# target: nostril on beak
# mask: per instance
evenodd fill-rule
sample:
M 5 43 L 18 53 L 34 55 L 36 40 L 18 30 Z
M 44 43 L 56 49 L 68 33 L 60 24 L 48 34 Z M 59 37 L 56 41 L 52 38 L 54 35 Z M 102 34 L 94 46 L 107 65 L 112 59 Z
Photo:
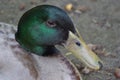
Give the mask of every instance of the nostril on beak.
M 100 69 L 104 68 L 103 67 L 102 61 L 101 63 L 100 61 L 98 62 L 100 66 Z
M 79 46 L 81 45 L 80 42 L 76 42 L 76 45 Z

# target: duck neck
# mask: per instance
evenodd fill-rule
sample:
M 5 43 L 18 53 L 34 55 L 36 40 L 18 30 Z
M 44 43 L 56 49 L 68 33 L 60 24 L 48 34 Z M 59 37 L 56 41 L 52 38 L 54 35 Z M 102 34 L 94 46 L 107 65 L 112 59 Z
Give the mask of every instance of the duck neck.
M 48 56 L 52 55 L 56 53 L 60 53 L 59 52 L 56 48 L 55 46 L 34 46 L 30 48 L 28 49 L 30 50 L 26 49 L 27 50 L 35 54 L 42 56 Z
M 44 48 L 44 53 L 43 51 L 42 56 L 50 56 L 54 54 L 60 53 L 58 49 L 54 46 L 46 46 L 46 48 Z

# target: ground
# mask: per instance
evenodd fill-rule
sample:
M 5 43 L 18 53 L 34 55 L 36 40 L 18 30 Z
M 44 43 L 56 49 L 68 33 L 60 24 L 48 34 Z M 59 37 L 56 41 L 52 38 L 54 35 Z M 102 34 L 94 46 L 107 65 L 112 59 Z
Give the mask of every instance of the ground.
M 72 3 L 73 5 L 73 7 L 71 11 L 68 11 L 66 10 L 69 15 L 74 23 L 75 26 L 77 27 L 86 43 L 98 44 L 99 45 L 103 46 L 106 52 L 110 54 L 106 56 L 102 54 L 99 54 L 100 58 L 102 59 L 104 63 L 103 67 L 100 71 L 94 72 L 92 72 L 86 75 L 87 74 L 82 74 L 84 80 L 120 80 L 115 77 L 114 74 L 115 69 L 120 67 L 120 0 L 0 0 L 0 22 L 4 22 L 9 23 L 16 25 L 17 25 L 18 21 L 24 12 L 29 9 L 37 5 L 45 4 L 49 4 L 57 6 L 63 9 L 64 9 L 65 5 Z M 77 62 L 78 63 L 75 59 L 72 59 L 73 62 Z

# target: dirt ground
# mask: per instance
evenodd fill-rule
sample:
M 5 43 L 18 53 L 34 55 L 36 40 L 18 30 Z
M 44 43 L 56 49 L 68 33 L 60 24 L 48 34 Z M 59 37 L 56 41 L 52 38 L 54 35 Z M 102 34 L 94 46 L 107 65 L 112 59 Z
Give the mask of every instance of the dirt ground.
M 9 23 L 16 25 L 17 25 L 18 21 L 24 12 L 29 9 L 37 5 L 45 4 L 49 4 L 57 6 L 63 9 L 64 9 L 65 5 L 69 3 L 72 3 L 73 5 L 73 9 L 70 11 L 69 12 L 67 11 L 69 15 L 72 19 L 74 23 L 75 26 L 77 27 L 81 34 L 83 38 L 86 42 L 87 43 L 97 44 L 103 46 L 106 52 L 110 54 L 106 56 L 102 54 L 99 54 L 100 58 L 102 59 L 104 63 L 103 67 L 100 71 L 92 72 L 86 75 L 87 74 L 82 74 L 84 80 L 116 80 L 120 80 L 120 78 L 118 79 L 114 76 L 114 73 L 115 69 L 120 67 L 120 0 L 0 0 L 0 22 L 4 22 Z M 74 59 L 72 59 L 72 61 L 77 63 L 78 62 Z

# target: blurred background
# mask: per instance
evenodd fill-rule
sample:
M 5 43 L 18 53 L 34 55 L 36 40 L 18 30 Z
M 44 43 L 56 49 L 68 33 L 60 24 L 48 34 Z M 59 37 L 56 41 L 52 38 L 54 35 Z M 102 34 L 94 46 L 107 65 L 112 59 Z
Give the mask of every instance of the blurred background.
M 97 54 L 100 56 L 104 63 L 103 69 L 97 72 L 92 72 L 87 75 L 82 73 L 84 80 L 120 80 L 116 78 L 114 74 L 115 69 L 120 67 L 120 0 L 0 0 L 0 22 L 3 22 L 12 24 L 17 25 L 20 18 L 23 14 L 25 12 L 33 7 L 38 6 L 36 5 L 48 4 L 57 6 L 63 9 L 68 13 L 72 20 L 74 24 L 78 29 L 79 31 L 86 43 L 94 44 L 102 46 L 106 52 L 110 54 L 107 56 L 106 56 L 102 54 Z M 74 58 L 73 61 L 74 63 Z

